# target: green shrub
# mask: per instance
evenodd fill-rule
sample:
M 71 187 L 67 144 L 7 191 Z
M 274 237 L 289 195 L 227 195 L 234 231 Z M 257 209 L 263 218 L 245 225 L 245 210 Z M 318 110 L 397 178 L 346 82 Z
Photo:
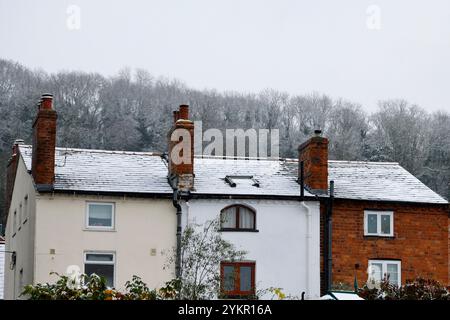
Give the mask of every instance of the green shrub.
M 378 287 L 370 287 L 366 285 L 358 291 L 359 296 L 367 300 L 450 300 L 450 292 L 449 288 L 444 286 L 437 281 L 430 279 L 425 279 L 419 277 L 413 280 L 407 280 L 403 286 L 391 285 L 387 279 L 383 280 Z

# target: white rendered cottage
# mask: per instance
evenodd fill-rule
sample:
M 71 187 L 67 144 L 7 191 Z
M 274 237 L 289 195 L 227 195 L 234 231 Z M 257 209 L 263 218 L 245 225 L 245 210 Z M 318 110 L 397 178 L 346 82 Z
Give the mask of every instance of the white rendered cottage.
M 320 262 L 319 201 L 307 191 L 301 200 L 297 174 L 288 170 L 284 160 L 247 160 L 196 158 L 188 165 L 178 165 L 163 155 L 155 153 L 56 148 L 56 113 L 53 108 L 51 95 L 43 95 L 33 127 L 33 145 L 25 145 L 19 141 L 15 142 L 7 174 L 8 215 L 6 229 L 6 250 L 15 253 L 6 257 L 5 284 L 5 299 L 17 299 L 26 284 L 56 281 L 51 272 L 63 274 L 78 267 L 81 272 L 99 274 L 106 277 L 108 284 L 122 290 L 126 281 L 136 274 L 151 287 L 159 287 L 176 275 L 176 265 L 171 271 L 163 268 L 167 260 L 163 252 L 176 246 L 182 227 L 191 222 L 200 223 L 223 215 L 228 217 L 228 224 L 223 226 L 223 236 L 248 253 L 244 261 L 230 263 L 226 260 L 217 271 L 224 276 L 231 274 L 240 281 L 222 283 L 222 289 L 229 295 L 238 297 L 242 293 L 253 293 L 257 288 L 280 287 L 284 293 L 299 297 L 318 298 L 320 290 Z M 181 106 L 173 127 L 186 128 L 193 135 L 193 124 L 188 118 L 188 106 Z M 169 151 L 175 145 L 169 142 Z

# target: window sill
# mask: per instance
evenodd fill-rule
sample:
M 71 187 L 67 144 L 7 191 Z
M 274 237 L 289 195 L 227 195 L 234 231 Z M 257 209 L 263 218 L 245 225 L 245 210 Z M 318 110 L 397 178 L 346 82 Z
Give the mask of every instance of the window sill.
M 392 235 L 364 235 L 364 239 L 370 240 L 371 239 L 387 239 L 387 240 L 391 239 L 395 239 L 395 236 L 394 235 L 390 236 Z
M 84 228 L 83 231 L 96 232 L 115 232 L 118 230 L 114 229 L 110 229 L 94 228 Z
M 255 293 L 241 293 L 243 294 L 235 293 L 231 293 L 229 294 L 223 293 L 222 292 L 219 298 L 221 299 L 238 300 L 255 300 L 257 299 Z
M 228 228 L 224 229 L 220 229 L 217 231 L 222 232 L 259 232 L 259 230 L 257 229 L 231 229 Z

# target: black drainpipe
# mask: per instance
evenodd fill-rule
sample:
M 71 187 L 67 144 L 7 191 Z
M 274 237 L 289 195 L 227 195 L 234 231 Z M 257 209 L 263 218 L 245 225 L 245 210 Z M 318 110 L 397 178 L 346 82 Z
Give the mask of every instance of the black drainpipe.
M 334 181 L 330 181 L 330 191 L 328 201 L 326 216 L 326 225 L 325 223 L 326 231 L 326 238 L 327 242 L 326 249 L 326 262 L 325 266 L 326 270 L 325 269 L 326 275 L 326 289 L 327 293 L 331 292 L 332 288 L 332 216 L 333 210 L 334 188 Z
M 173 196 L 173 205 L 176 209 L 177 220 L 176 239 L 176 256 L 175 265 L 176 277 L 177 279 L 181 279 L 181 240 L 182 228 L 181 224 L 182 210 L 181 206 L 179 203 L 179 194 L 178 189 L 174 189 Z

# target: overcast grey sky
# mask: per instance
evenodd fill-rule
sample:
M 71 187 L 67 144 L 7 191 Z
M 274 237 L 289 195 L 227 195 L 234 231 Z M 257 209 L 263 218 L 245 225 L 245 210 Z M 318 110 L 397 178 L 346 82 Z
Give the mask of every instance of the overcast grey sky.
M 119 0 L 38 0 L 0 0 L 0 57 L 12 59 L 30 67 L 52 72 L 60 70 L 83 70 L 112 75 L 125 66 L 146 69 L 156 76 L 166 76 L 180 79 L 190 87 L 247 92 L 257 92 L 265 88 L 273 88 L 296 94 L 318 91 L 359 102 L 372 111 L 379 99 L 404 98 L 429 110 L 450 110 L 450 0 L 387 0 L 383 1 L 351 0 L 269 0 L 161 0 L 157 1 Z

